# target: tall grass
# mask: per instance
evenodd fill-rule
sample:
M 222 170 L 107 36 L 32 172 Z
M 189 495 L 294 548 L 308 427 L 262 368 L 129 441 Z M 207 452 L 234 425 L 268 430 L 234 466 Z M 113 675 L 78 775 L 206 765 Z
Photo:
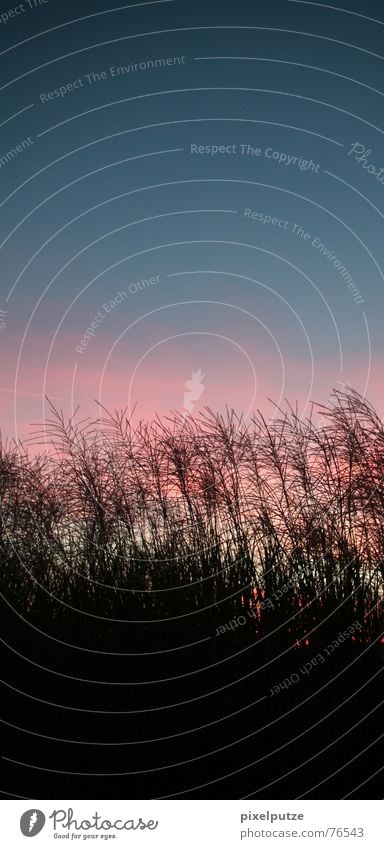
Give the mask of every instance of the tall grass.
M 364 626 L 362 639 L 374 640 L 381 631 L 384 559 L 384 427 L 373 407 L 353 390 L 334 391 L 330 404 L 303 421 L 290 406 L 269 422 L 259 413 L 246 421 L 232 410 L 221 416 L 208 409 L 199 418 L 177 417 L 133 425 L 124 412 L 102 412 L 96 420 L 67 419 L 51 405 L 50 418 L 33 434 L 28 445 L 0 444 L 0 577 L 2 594 L 21 614 L 36 622 L 63 622 L 71 608 L 94 617 L 144 621 L 170 620 L 186 641 L 214 634 L 220 625 L 249 610 L 254 610 L 249 622 L 253 640 L 277 633 L 276 640 L 315 640 L 321 622 L 323 639 L 357 618 Z

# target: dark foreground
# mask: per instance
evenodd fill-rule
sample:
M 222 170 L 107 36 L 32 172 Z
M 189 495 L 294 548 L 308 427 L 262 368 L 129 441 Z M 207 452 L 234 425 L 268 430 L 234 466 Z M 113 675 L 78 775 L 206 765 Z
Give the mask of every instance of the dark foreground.
M 86 425 L 65 420 L 57 410 L 44 427 L 45 453 L 31 456 L 19 446 L 0 446 L 0 545 L 2 724 L 2 793 L 29 798 L 237 798 L 296 799 L 383 798 L 383 727 L 384 426 L 372 407 L 353 391 L 337 392 L 321 423 L 299 419 L 292 408 L 269 425 L 261 415 L 246 423 L 231 411 L 224 417 L 209 412 L 199 420 L 160 421 L 134 429 L 121 413 Z
M 297 799 L 382 798 L 383 652 L 381 641 L 364 645 L 357 630 L 343 641 L 336 629 L 331 650 L 328 630 L 319 628 L 310 644 L 286 650 L 284 634 L 252 644 L 252 625 L 244 624 L 191 648 L 169 651 L 157 630 L 155 655 L 135 657 L 134 626 L 122 624 L 107 625 L 102 640 L 104 653 L 75 649 L 30 630 L 3 604 L 2 613 L 13 649 L 2 646 L 2 783 L 2 798 L 14 797 L 61 799 L 235 798 Z M 89 618 L 89 635 L 82 634 L 81 644 L 95 647 L 101 634 L 100 623 Z M 76 644 L 74 623 L 69 616 L 63 640 Z M 181 632 L 173 644 L 183 644 Z

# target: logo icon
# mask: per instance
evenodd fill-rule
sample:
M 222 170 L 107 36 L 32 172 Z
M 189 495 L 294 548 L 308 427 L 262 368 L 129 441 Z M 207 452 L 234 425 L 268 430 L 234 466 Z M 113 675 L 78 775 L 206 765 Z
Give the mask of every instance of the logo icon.
M 198 371 L 193 371 L 191 380 L 187 380 L 185 384 L 185 389 L 188 390 L 184 392 L 184 404 L 183 415 L 184 419 L 188 414 L 191 414 L 194 408 L 194 402 L 199 400 L 205 388 L 203 381 L 205 376 L 199 368 Z
M 23 835 L 27 837 L 33 837 L 40 833 L 44 826 L 46 819 L 44 813 L 37 809 L 32 809 L 27 811 L 21 816 L 20 823 L 20 828 Z

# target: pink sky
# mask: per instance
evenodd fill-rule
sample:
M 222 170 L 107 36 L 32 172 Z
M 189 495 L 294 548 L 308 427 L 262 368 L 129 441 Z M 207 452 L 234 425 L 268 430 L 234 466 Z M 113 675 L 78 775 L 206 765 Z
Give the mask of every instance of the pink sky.
M 284 354 L 284 374 L 278 352 L 266 344 L 257 358 L 230 340 L 208 335 L 190 336 L 185 350 L 180 348 L 172 339 L 144 349 L 135 359 L 126 355 L 118 345 L 108 358 L 108 349 L 101 350 L 91 343 L 83 355 L 72 354 L 78 339 L 67 333 L 48 363 L 45 386 L 44 374 L 47 357 L 43 355 L 44 343 L 39 356 L 35 345 L 32 352 L 26 347 L 19 366 L 16 395 L 14 389 L 14 378 L 0 387 L 0 411 L 3 436 L 26 438 L 32 422 L 42 422 L 44 415 L 44 393 L 68 415 L 79 404 L 81 417 L 97 415 L 96 398 L 109 409 L 136 406 L 136 418 L 152 419 L 156 414 L 167 415 L 173 410 L 183 412 L 186 381 L 191 380 L 193 372 L 201 369 L 202 374 L 200 399 L 194 402 L 193 415 L 206 406 L 221 411 L 227 405 L 247 414 L 259 408 L 268 416 L 273 414 L 273 407 L 268 398 L 283 403 L 286 396 L 293 404 L 298 400 L 300 412 L 308 412 L 310 401 L 326 402 L 333 387 L 339 387 L 342 380 L 362 392 L 367 387 L 366 395 L 377 407 L 379 413 L 383 416 L 382 363 L 374 360 L 368 376 L 368 367 L 359 359 L 352 362 L 350 356 L 341 375 L 337 362 L 314 363 L 314 379 L 311 387 L 311 359 L 299 360 Z M 65 349 L 68 354 L 65 361 L 63 355 Z M 49 409 L 45 403 L 45 416 Z

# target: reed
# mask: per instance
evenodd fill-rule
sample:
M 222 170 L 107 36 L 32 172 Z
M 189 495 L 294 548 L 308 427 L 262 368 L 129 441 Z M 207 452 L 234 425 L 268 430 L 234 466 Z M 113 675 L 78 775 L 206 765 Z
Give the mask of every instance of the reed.
M 213 635 L 222 624 L 252 610 L 244 632 L 254 640 L 277 633 L 279 644 L 322 640 L 357 618 L 363 626 L 358 639 L 374 641 L 382 631 L 384 540 L 384 428 L 373 407 L 354 390 L 334 391 L 329 406 L 315 410 L 304 421 L 289 404 L 268 422 L 260 412 L 246 421 L 230 409 L 223 416 L 208 409 L 198 418 L 176 416 L 134 426 L 123 410 L 110 413 L 102 408 L 95 419 L 78 420 L 77 414 L 68 420 L 51 404 L 50 418 L 35 429 L 26 444 L 0 444 L 0 577 L 2 594 L 19 613 L 36 622 L 62 625 L 74 610 L 97 618 L 153 622 L 168 619 L 187 641 Z M 81 615 L 75 627 L 86 627 Z

